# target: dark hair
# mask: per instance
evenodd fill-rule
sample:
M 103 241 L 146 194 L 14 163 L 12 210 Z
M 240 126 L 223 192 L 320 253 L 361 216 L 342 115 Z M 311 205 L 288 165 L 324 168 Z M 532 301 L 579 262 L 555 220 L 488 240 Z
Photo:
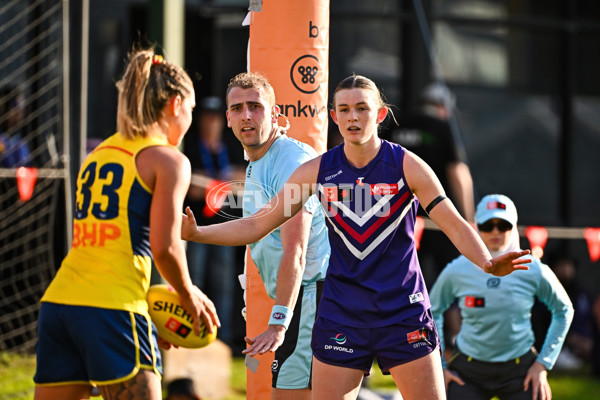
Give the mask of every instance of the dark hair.
M 163 60 L 162 56 L 155 54 L 153 50 L 148 49 L 130 52 L 126 70 L 121 80 L 116 83 L 118 91 L 117 130 L 127 138 L 133 138 L 137 136 L 146 136 L 150 126 L 159 119 L 162 110 L 170 98 L 177 95 L 187 98 L 193 93 L 193 84 L 187 73 L 176 64 Z

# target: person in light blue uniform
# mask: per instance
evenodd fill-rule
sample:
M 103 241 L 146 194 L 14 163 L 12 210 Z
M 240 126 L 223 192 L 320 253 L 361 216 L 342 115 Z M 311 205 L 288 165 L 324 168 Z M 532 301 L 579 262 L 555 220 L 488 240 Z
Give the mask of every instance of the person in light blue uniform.
M 250 162 L 247 169 L 243 202 L 243 213 L 244 217 L 252 216 L 280 191 L 291 174 L 299 165 L 317 156 L 316 152 L 312 147 L 282 134 L 273 143 L 266 153 L 260 159 Z M 323 213 L 317 196 L 313 195 L 304 205 L 304 210 L 313 216 L 311 220 L 306 256 L 306 262 L 302 276 L 302 283 L 303 287 L 324 279 L 328 265 L 330 249 Z M 281 228 L 280 226 L 262 240 L 249 245 L 252 259 L 257 266 L 269 297 L 275 299 L 280 265 L 285 250 L 282 246 Z
M 462 315 L 462 325 L 456 339 L 456 349 L 448 363 L 442 358 L 448 398 L 465 400 L 488 399 L 497 396 L 502 399 L 551 399 L 551 392 L 547 379 L 547 371 L 552 368 L 561 350 L 574 313 L 572 304 L 565 290 L 549 267 L 535 257 L 527 269 L 503 277 L 489 276 L 463 256 L 459 256 L 445 267 L 433 286 L 430 293 L 432 312 L 443 347 L 443 314 L 456 299 Z M 519 249 L 519 234 L 517 228 L 517 211 L 515 205 L 507 196 L 494 194 L 485 196 L 477 206 L 475 218 L 479 234 L 493 256 Z M 535 339 L 531 324 L 531 310 L 536 297 L 545 304 L 552 314 L 552 320 L 539 355 L 533 346 Z
M 274 350 L 275 354 L 271 369 L 273 377 L 271 400 L 310 400 L 311 374 L 312 366 L 311 335 L 324 280 L 329 262 L 330 248 L 324 216 L 316 196 L 312 196 L 305 204 L 301 211 L 286 224 L 275 229 L 260 241 L 250 244 L 250 256 L 258 269 L 267 293 L 275 302 L 268 325 L 264 332 L 254 337 L 245 337 L 248 346 L 242 353 L 253 356 Z M 300 165 L 318 156 L 317 152 L 308 145 L 288 137 L 278 123 L 281 109 L 276 105 L 274 90 L 265 77 L 254 73 L 241 73 L 232 78 L 227 89 L 227 123 L 244 148 L 250 162 L 247 167 L 243 201 L 243 217 L 254 219 L 256 213 L 280 191 L 290 176 Z

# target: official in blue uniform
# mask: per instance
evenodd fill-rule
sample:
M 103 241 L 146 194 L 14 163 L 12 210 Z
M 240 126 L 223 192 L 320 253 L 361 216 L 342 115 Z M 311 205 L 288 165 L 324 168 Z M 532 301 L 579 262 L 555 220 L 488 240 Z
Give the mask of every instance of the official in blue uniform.
M 573 307 L 566 292 L 550 268 L 535 257 L 528 270 L 516 271 L 512 274 L 500 277 L 488 275 L 462 255 L 446 266 L 433 286 L 430 295 L 432 310 L 442 345 L 444 345 L 443 326 L 443 314 L 457 298 L 462 317 L 462 325 L 456 340 L 457 349 L 448 363 L 442 359 L 449 400 L 488 400 L 494 396 L 504 399 L 551 399 L 551 394 L 546 372 L 552 368 L 562 347 L 573 316 Z M 475 217 L 479 234 L 493 256 L 519 250 L 519 234 L 517 228 L 517 212 L 514 204 L 507 196 L 495 194 L 485 196 L 477 206 Z M 539 355 L 533 347 L 535 339 L 531 324 L 531 310 L 536 296 L 552 312 L 552 320 Z

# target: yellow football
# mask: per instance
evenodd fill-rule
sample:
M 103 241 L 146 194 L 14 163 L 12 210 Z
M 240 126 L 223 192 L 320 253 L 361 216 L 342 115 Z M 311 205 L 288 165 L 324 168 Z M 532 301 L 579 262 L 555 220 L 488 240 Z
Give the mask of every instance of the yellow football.
M 175 345 L 186 348 L 198 348 L 206 346 L 215 340 L 217 335 L 216 328 L 211 334 L 201 319 L 201 326 L 200 335 L 196 335 L 193 330 L 193 318 L 182 306 L 178 294 L 169 285 L 163 284 L 157 284 L 150 287 L 147 294 L 147 300 L 149 307 L 149 313 L 152 320 L 155 325 L 160 337 Z

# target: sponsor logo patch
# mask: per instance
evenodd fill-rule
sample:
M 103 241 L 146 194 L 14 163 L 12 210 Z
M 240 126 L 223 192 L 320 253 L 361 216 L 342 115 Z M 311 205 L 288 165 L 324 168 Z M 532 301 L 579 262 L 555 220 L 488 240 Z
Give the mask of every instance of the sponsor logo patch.
M 487 206 L 487 209 L 499 209 L 506 210 L 506 205 L 498 201 L 489 201 L 486 206 Z
M 487 287 L 490 288 L 495 288 L 499 287 L 501 281 L 500 278 L 496 277 L 491 277 L 493 278 L 489 278 L 487 282 Z
M 342 174 L 342 170 L 340 170 L 334 174 L 330 175 L 326 177 L 325 176 L 325 181 L 328 181 L 332 179 L 341 174 Z
M 422 293 L 423 292 L 419 292 L 409 295 L 409 300 L 411 304 L 418 302 L 424 301 L 424 297 Z
M 472 308 L 481 308 L 485 307 L 485 298 L 472 296 L 465 296 L 465 307 Z
M 272 318 L 276 319 L 277 320 L 285 319 L 285 315 L 284 314 L 279 312 L 275 312 L 272 316 Z
M 342 346 L 340 346 L 347 342 L 347 338 L 344 334 L 340 333 L 339 333 L 334 337 L 330 337 L 330 340 L 332 340 L 336 343 L 335 345 L 325 344 L 324 347 L 325 350 L 331 350 L 339 352 L 352 353 L 353 353 L 354 349 Z
M 165 325 L 166 328 L 171 331 L 184 338 L 188 336 L 192 329 L 189 327 L 180 322 L 173 318 L 169 318 Z
M 338 344 L 345 344 L 347 340 L 347 337 L 341 333 L 338 333 L 335 337 L 331 337 L 330 339 L 335 341 Z
M 370 185 L 370 189 L 371 195 L 391 195 L 398 194 L 399 192 L 398 184 L 387 184 L 384 183 L 380 184 L 372 184 Z
M 426 333 L 428 331 L 424 328 L 421 328 L 421 329 L 414 331 L 408 333 L 407 336 L 408 343 L 413 343 L 421 341 L 428 341 Z
M 323 191 L 326 201 L 333 202 L 341 201 L 344 202 L 352 200 L 352 189 L 348 187 L 328 186 L 324 186 Z

